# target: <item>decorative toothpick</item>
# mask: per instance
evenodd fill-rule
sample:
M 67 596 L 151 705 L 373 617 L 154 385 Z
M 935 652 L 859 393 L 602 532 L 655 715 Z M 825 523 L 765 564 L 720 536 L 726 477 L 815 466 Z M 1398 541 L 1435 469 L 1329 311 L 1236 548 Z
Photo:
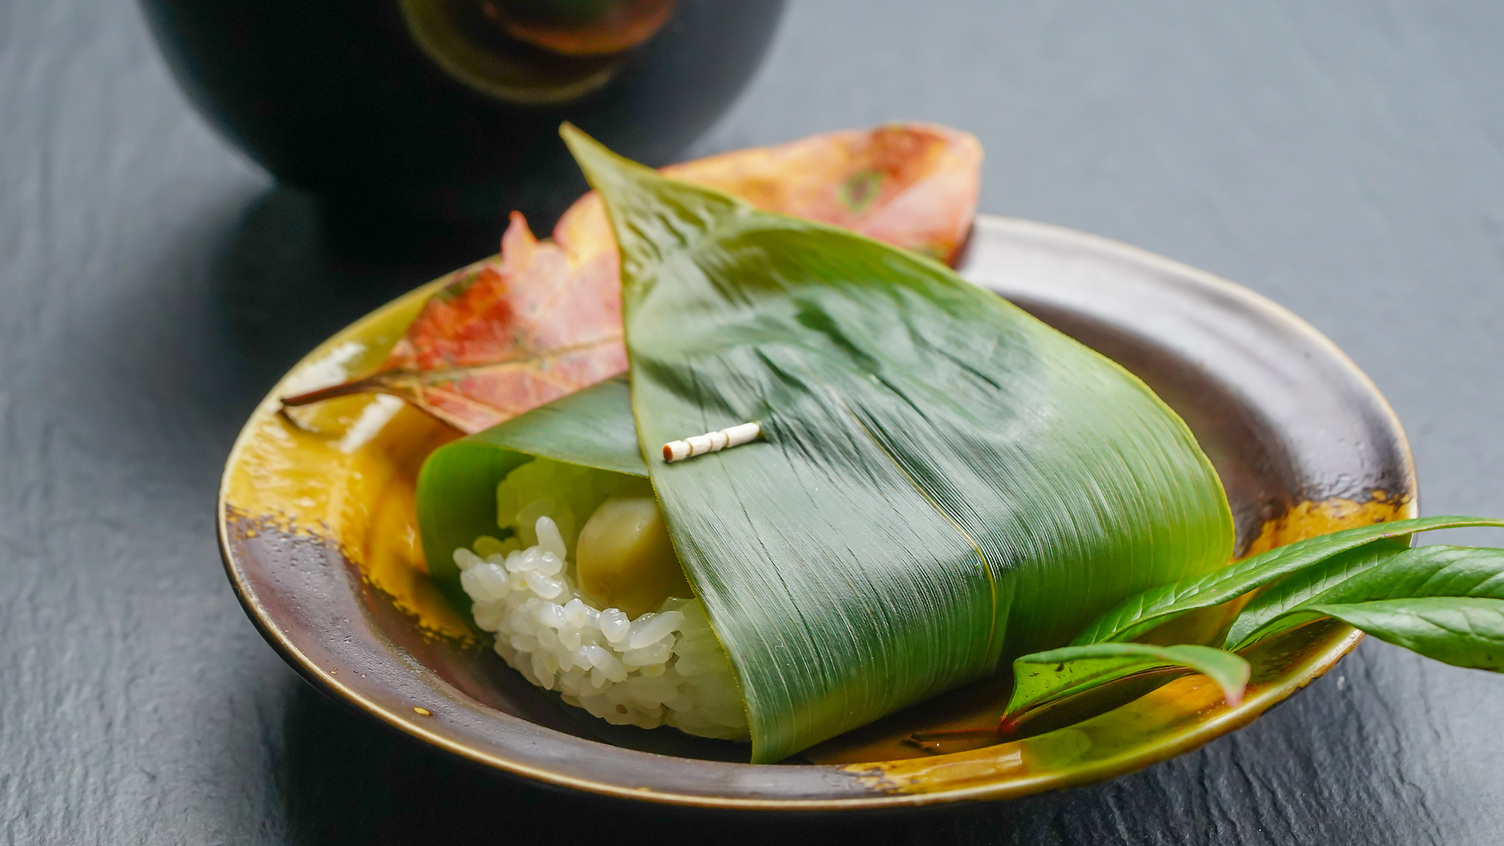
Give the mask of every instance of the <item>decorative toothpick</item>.
M 664 460 L 671 463 L 687 459 L 699 455 L 718 451 L 747 443 L 758 438 L 761 432 L 760 424 L 756 422 L 748 422 L 713 432 L 667 443 L 662 448 Z

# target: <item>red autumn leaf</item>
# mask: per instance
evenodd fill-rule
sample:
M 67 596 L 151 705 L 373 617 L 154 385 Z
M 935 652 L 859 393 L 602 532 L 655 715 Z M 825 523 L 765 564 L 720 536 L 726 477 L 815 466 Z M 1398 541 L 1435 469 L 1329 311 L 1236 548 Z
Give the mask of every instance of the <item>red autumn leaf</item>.
M 347 394 L 373 391 L 396 395 L 470 434 L 624 371 L 627 361 L 622 341 L 618 252 L 599 197 L 592 192 L 579 199 L 560 219 L 549 242 L 536 240 L 522 216 L 514 212 L 499 255 L 456 271 L 424 308 L 375 374 L 283 400 L 285 405 L 300 405 Z M 979 189 L 981 149 L 974 136 L 942 127 L 906 124 L 824 134 L 778 146 L 731 152 L 664 168 L 665 175 L 717 188 L 766 209 L 840 226 L 947 261 L 953 260 L 970 228 Z

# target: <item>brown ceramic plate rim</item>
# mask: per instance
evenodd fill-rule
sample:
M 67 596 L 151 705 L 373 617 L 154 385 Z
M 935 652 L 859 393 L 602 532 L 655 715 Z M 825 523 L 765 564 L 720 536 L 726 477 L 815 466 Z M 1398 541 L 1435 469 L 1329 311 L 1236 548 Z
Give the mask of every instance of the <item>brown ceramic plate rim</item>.
M 1108 779 L 1187 752 L 1246 724 L 1332 668 L 1364 635 L 1346 626 L 1329 625 L 1319 636 L 1320 648 L 1308 654 L 1293 671 L 1252 693 L 1236 708 L 1222 707 L 1187 732 L 1169 736 L 1164 743 L 1142 745 L 1085 767 L 1047 771 L 1035 775 L 907 792 L 885 778 L 882 765 L 760 765 L 694 761 L 713 767 L 820 770 L 842 775 L 863 788 L 848 795 L 808 798 L 768 795 L 771 791 L 748 791 L 740 795 L 717 795 L 668 790 L 568 775 L 460 742 L 364 696 L 310 658 L 254 594 L 230 546 L 233 516 L 227 497 L 231 471 L 253 426 L 248 422 L 232 447 L 218 496 L 217 532 L 223 562 L 237 599 L 268 643 L 304 678 L 326 694 L 409 735 L 461 757 L 510 774 L 557 786 L 627 799 L 708 808 L 829 812 L 833 811 L 911 807 L 951 802 L 1011 798 Z M 1024 233 L 1077 247 L 1087 254 L 1106 255 L 1131 262 L 1216 293 L 1317 348 L 1339 367 L 1386 422 L 1402 457 L 1409 490 L 1400 492 L 1412 516 L 1417 506 L 1412 454 L 1397 417 L 1371 380 L 1334 343 L 1293 313 L 1255 292 L 1205 272 L 1121 242 L 1053 225 L 979 214 L 972 243 L 990 232 Z M 588 747 L 596 743 L 538 726 L 500 712 L 495 718 L 523 723 L 537 731 Z M 406 294 L 342 330 L 341 335 L 429 289 L 432 284 Z M 644 752 L 633 752 L 661 762 L 686 760 Z

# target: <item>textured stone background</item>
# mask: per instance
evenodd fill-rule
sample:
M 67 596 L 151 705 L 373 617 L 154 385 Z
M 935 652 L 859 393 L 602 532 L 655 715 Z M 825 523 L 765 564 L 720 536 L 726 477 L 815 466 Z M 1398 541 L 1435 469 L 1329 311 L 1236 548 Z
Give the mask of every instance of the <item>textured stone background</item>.
M 342 710 L 303 685 L 265 645 L 237 607 L 217 561 L 212 503 L 221 464 L 241 421 L 278 374 L 332 329 L 466 256 L 407 262 L 348 259 L 328 249 L 308 200 L 274 185 L 191 114 L 150 45 L 136 7 L 121 0 L 0 0 L 0 841 L 20 843 L 532 842 L 544 818 L 562 815 L 575 835 L 794 838 L 996 843 L 1496 843 L 1504 839 L 1504 679 L 1445 667 L 1370 641 L 1333 673 L 1253 726 L 1189 755 L 1101 786 L 956 812 L 835 821 L 769 821 L 636 807 L 531 788 L 464 766 Z M 976 131 L 989 150 L 982 210 L 1062 224 L 1131 242 L 1237 280 L 1291 307 L 1341 344 L 1389 396 L 1414 441 L 1426 513 L 1504 513 L 1504 398 L 1504 4 L 1485 0 L 1115 2 L 795 0 L 768 61 L 738 104 L 691 152 L 703 153 L 895 118 L 940 120 Z

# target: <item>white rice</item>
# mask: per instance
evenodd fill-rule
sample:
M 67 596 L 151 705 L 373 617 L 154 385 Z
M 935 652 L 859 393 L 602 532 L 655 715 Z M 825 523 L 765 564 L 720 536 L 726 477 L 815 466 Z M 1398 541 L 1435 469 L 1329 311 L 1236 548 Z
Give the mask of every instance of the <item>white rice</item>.
M 728 658 L 713 632 L 699 599 L 671 598 L 633 620 L 617 608 L 598 609 L 585 602 L 575 585 L 564 539 L 551 516 L 542 515 L 531 524 L 539 543 L 524 549 L 482 557 L 466 547 L 455 550 L 454 560 L 461 570 L 461 583 L 473 602 L 473 616 L 480 627 L 495 634 L 495 651 L 535 686 L 559 692 L 565 701 L 611 723 L 651 728 L 667 724 L 692 735 L 739 740 L 749 737 L 741 691 Z

